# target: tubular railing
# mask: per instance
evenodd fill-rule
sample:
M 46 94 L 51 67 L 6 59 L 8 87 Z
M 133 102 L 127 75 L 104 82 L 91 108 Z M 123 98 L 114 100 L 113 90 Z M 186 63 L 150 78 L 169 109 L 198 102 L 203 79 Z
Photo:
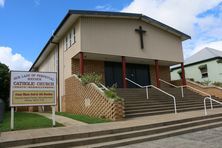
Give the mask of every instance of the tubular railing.
M 149 98 L 149 89 L 150 87 L 155 89 L 173 98 L 174 103 L 174 107 L 175 115 L 177 112 L 176 103 L 176 99 L 174 95 L 173 97 L 173 95 L 168 93 L 163 90 L 158 88 L 153 85 L 149 85 L 145 86 L 140 85 L 137 83 L 127 78 L 125 78 L 126 80 L 141 88 L 145 88 L 146 90 L 146 96 L 148 100 Z
M 222 102 L 216 100 L 211 98 L 212 97 L 205 97 L 204 99 L 204 103 L 205 115 L 207 115 L 207 109 L 206 104 L 206 100 L 209 99 L 211 103 L 213 101 L 221 105 L 222 105 Z
M 102 88 L 102 89 L 107 90 L 109 89 L 101 83 L 99 83 Z
M 166 81 L 161 79 L 159 79 L 160 81 L 165 83 L 176 88 L 181 88 L 181 93 L 183 98 L 184 97 L 184 93 L 183 88 L 186 87 L 194 90 L 195 91 L 205 95 L 210 98 L 212 99 L 210 99 L 211 109 L 213 109 L 213 105 L 212 100 L 213 100 L 210 94 L 207 93 L 195 88 L 188 85 L 181 86 L 177 86 Z
M 196 91 L 205 95 L 210 98 L 211 98 L 210 101 L 211 109 L 213 109 L 213 106 L 212 99 L 211 95 L 200 90 L 195 88 L 188 85 L 186 85 L 184 86 L 194 90 L 195 91 Z
M 181 90 L 181 95 L 183 99 L 184 96 L 184 90 L 182 89 L 186 86 L 177 86 L 166 81 L 161 79 L 159 79 L 160 81 L 171 86 L 176 88 L 180 88 Z

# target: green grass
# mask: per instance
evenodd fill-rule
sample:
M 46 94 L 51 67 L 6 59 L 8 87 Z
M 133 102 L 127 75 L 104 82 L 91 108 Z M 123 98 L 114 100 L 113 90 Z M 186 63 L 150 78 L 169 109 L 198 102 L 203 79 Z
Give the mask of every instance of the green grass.
M 56 112 L 57 115 L 59 115 L 69 118 L 83 122 L 90 124 L 101 123 L 108 122 L 112 121 L 111 120 L 99 118 L 87 116 L 88 115 L 78 115 L 69 113 L 61 112 Z
M 35 114 L 33 113 L 19 112 L 15 112 L 15 120 L 14 118 L 15 124 L 15 130 L 21 130 L 30 129 L 43 128 L 52 127 L 52 120 L 49 119 L 40 115 Z M 0 123 L 0 132 L 3 132 L 10 131 L 10 112 L 6 112 L 4 115 L 4 118 L 3 123 Z M 56 126 L 63 126 L 62 124 L 58 123 L 56 123 Z

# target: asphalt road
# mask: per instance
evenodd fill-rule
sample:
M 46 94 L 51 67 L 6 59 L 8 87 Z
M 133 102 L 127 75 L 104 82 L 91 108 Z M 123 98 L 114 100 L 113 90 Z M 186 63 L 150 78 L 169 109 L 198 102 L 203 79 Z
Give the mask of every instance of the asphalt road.
M 122 148 L 222 148 L 222 127 L 219 128 L 211 129 L 198 132 L 191 133 L 177 136 L 175 137 L 171 137 L 163 139 L 152 141 L 137 144 L 121 147 Z

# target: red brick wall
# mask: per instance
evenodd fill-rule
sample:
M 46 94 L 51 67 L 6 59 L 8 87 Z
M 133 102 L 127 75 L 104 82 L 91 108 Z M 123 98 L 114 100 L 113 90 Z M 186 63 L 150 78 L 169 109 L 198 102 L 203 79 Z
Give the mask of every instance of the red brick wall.
M 188 85 L 204 92 L 209 94 L 213 96 L 215 96 L 221 99 L 219 100 L 222 101 L 222 88 L 211 86 L 201 86 L 200 84 L 196 84 L 193 82 L 187 80 L 187 85 Z
M 105 76 L 104 65 L 104 61 L 88 60 L 84 60 L 84 73 L 91 73 L 95 72 L 95 73 L 100 74 L 102 75 L 102 79 L 104 83 L 105 82 L 105 78 L 104 74 Z M 79 60 L 77 59 L 72 59 L 72 74 L 74 74 L 79 75 L 80 71 Z
M 123 102 L 114 102 L 110 99 L 105 96 L 103 92 L 96 87 L 95 84 L 89 84 L 85 86 L 82 85 L 80 80 L 75 76 L 73 76 L 65 80 L 65 96 L 63 96 L 63 111 L 76 114 L 83 114 L 92 116 L 97 117 L 104 117 L 113 120 L 119 120 L 123 118 L 124 116 L 124 109 Z M 86 106 L 85 100 L 90 100 L 90 105 Z
M 160 79 L 162 79 L 166 81 L 170 82 L 170 70 L 169 66 L 159 66 L 160 75 Z M 154 65 L 150 65 L 150 72 L 151 84 L 156 86 L 156 81 L 155 66 Z

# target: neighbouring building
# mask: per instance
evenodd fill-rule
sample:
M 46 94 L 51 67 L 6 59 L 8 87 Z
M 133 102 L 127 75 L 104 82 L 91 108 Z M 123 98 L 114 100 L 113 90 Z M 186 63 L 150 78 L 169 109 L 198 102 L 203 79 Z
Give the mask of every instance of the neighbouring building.
M 136 86 L 126 81 L 126 77 L 142 85 L 152 84 L 160 87 L 160 83 L 159 78 L 170 81 L 170 66 L 177 64 L 181 64 L 183 67 L 183 61 L 182 42 L 190 38 L 191 37 L 175 29 L 149 17 L 141 14 L 112 12 L 90 11 L 70 10 L 59 25 L 32 66 L 30 71 L 53 71 L 58 73 L 58 109 L 70 112 L 74 107 L 78 113 L 78 107 L 82 105 L 80 100 L 75 98 L 77 98 L 91 90 L 91 89 L 84 91 L 84 90 L 73 76 L 74 74 L 78 75 L 82 75 L 85 73 L 95 72 L 102 75 L 104 86 L 110 86 L 116 83 L 119 88 L 134 87 Z M 88 99 L 95 97 L 94 92 L 89 95 Z M 185 79 L 182 80 L 183 84 L 186 83 Z M 77 95 L 80 90 L 82 94 Z
M 185 72 L 185 77 L 192 80 L 200 82 L 208 81 L 208 83 L 213 82 L 222 82 L 222 51 L 210 48 L 204 48 L 195 54 L 190 57 L 184 62 Z M 176 65 L 171 68 L 171 78 L 172 80 L 176 80 L 181 79 L 181 69 L 180 65 Z

